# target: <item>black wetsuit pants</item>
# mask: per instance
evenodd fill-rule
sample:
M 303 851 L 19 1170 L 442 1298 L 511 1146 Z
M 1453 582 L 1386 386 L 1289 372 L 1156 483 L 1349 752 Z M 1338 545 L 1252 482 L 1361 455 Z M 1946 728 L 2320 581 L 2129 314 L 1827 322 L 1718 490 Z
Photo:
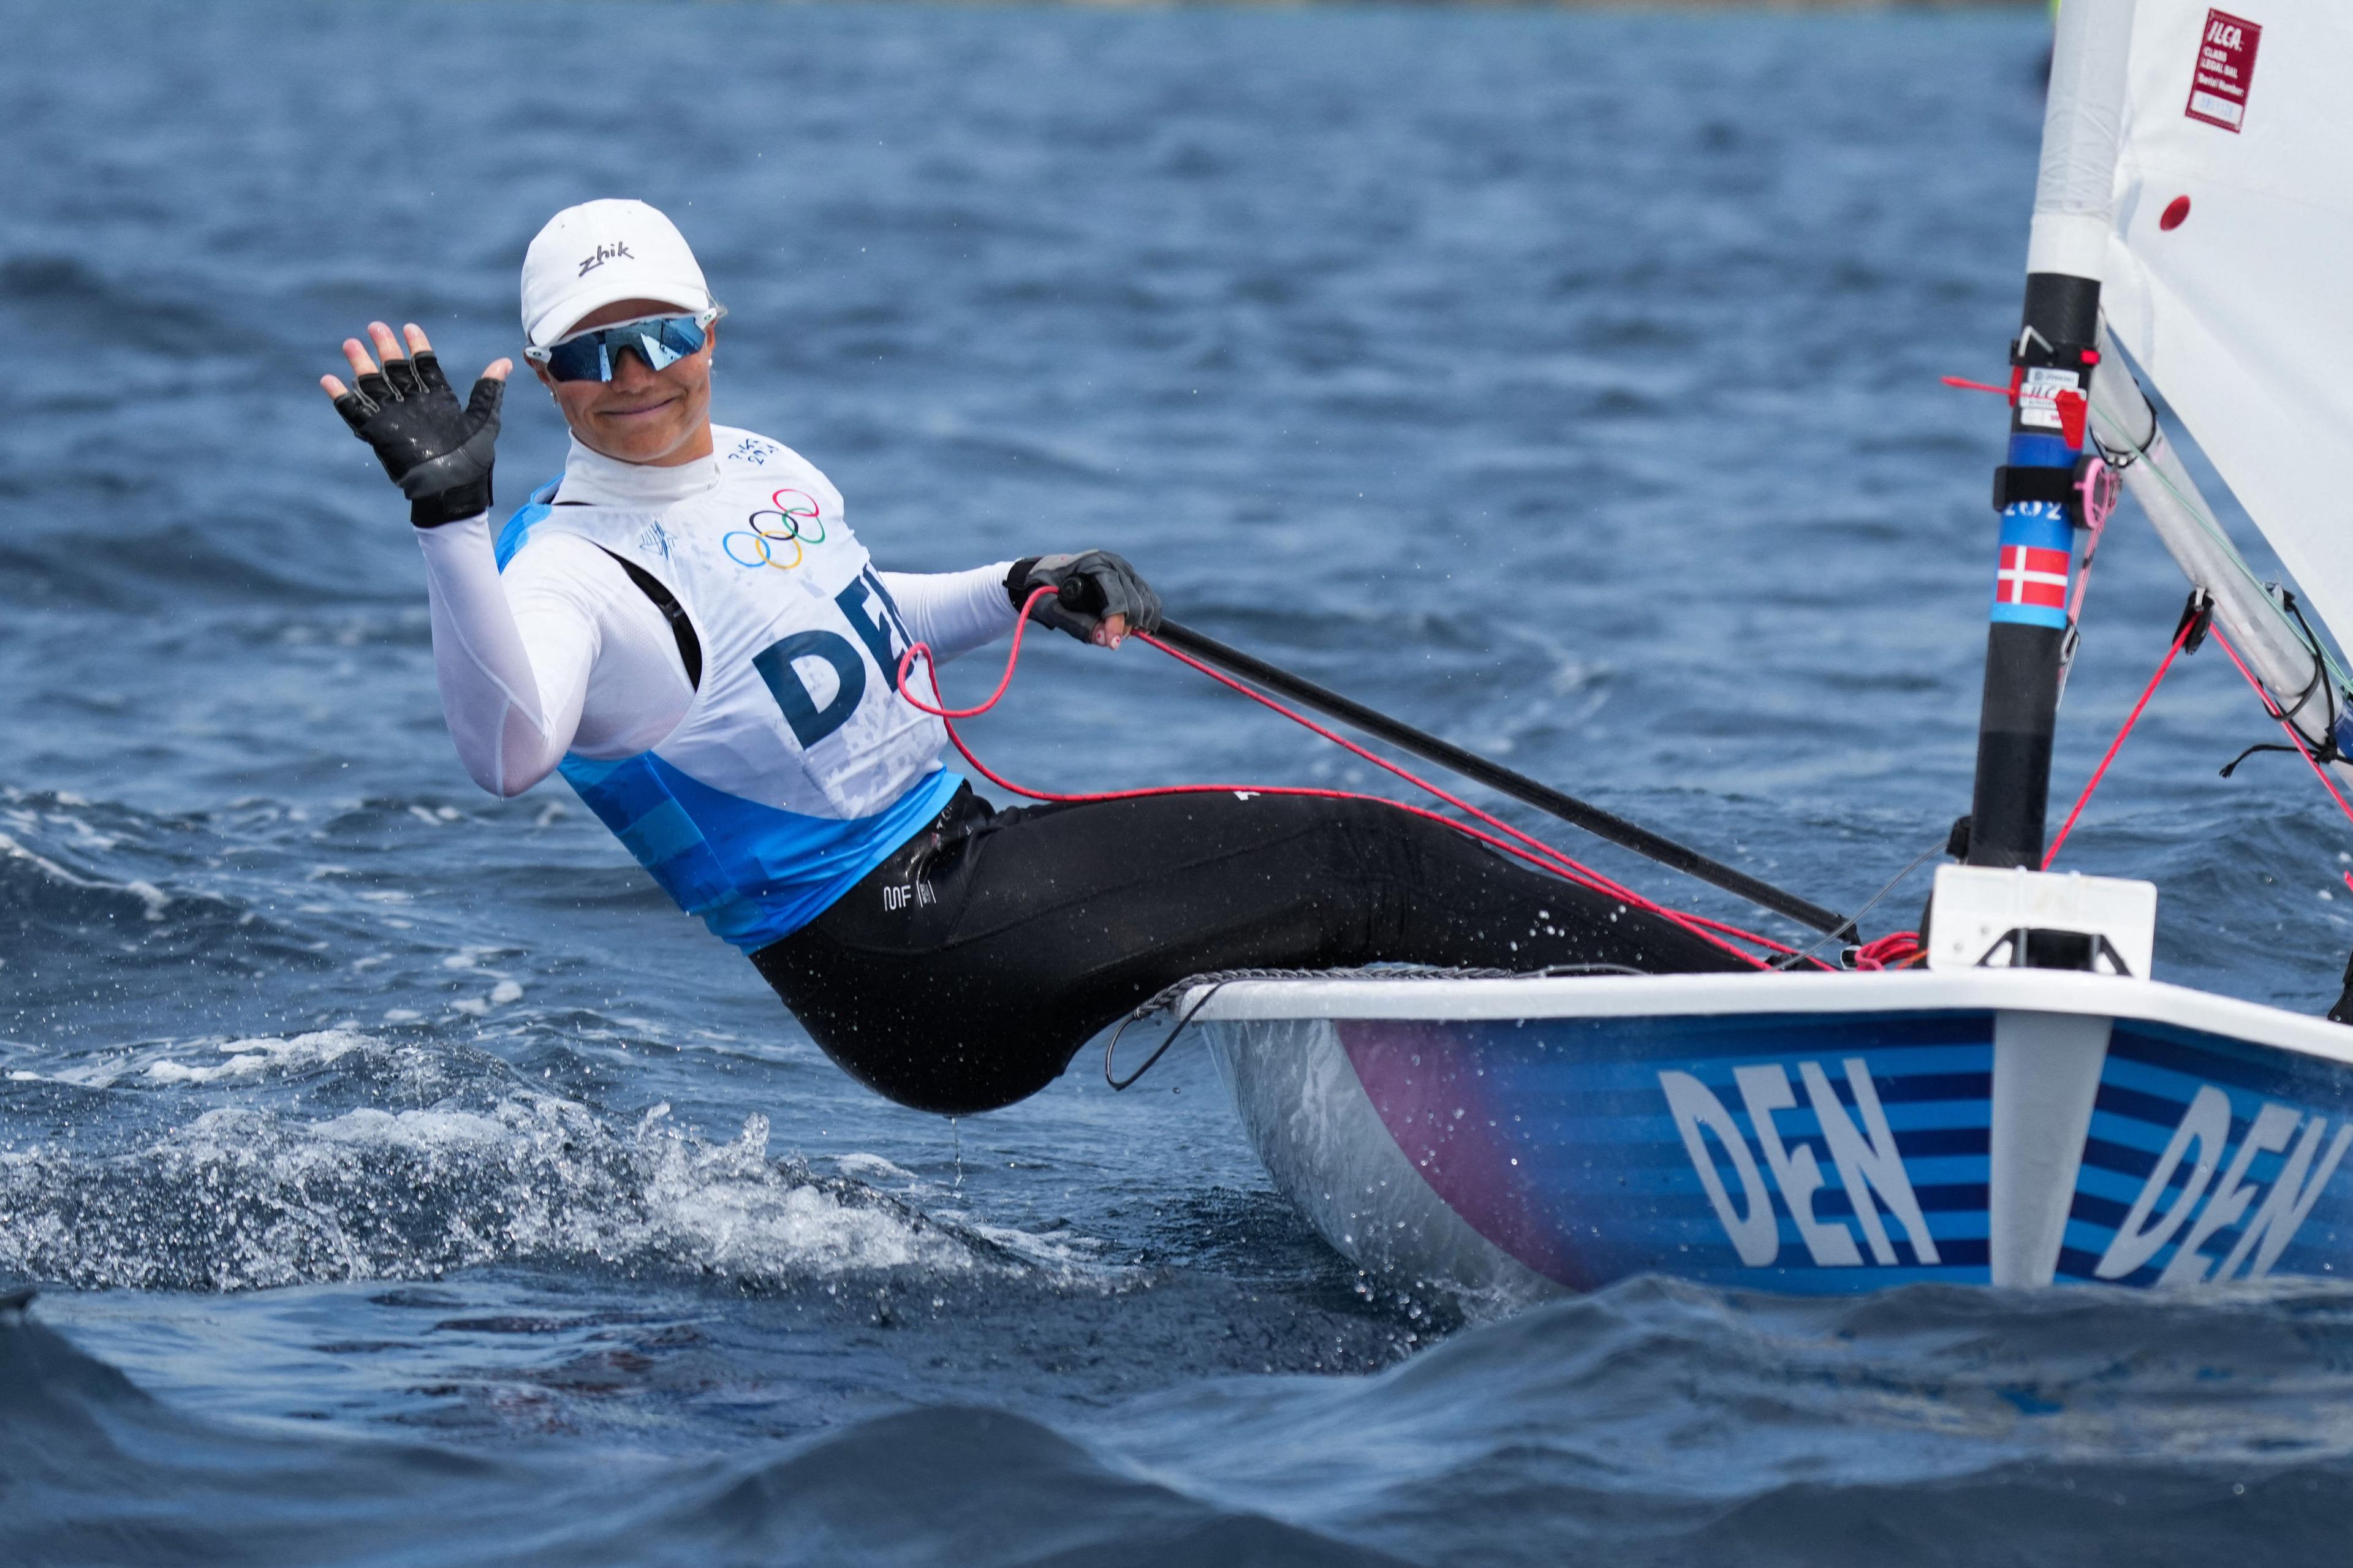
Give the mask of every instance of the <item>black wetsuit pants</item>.
M 1615 963 L 1654 973 L 1742 968 L 1738 960 L 1672 924 L 1533 869 L 1435 822 L 1377 803 L 1223 792 L 997 811 L 965 789 L 936 820 L 807 926 L 751 955 L 754 963 L 833 1061 L 879 1093 L 914 1108 L 957 1114 L 1009 1105 L 1050 1083 L 1091 1036 L 1146 997 L 1189 974 L 1239 967 L 1337 967 L 1384 961 L 1527 970 L 1565 963 Z

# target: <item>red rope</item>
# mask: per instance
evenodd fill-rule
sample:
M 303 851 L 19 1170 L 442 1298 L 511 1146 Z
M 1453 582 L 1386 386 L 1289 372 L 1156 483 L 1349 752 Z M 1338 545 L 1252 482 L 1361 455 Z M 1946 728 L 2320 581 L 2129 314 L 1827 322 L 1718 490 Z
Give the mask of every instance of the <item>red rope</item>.
M 1925 958 L 1926 952 L 1916 931 L 1899 931 L 1883 937 L 1858 948 L 1855 954 L 1855 968 L 1863 971 L 1876 971 L 1913 967 Z
M 2075 802 L 2064 824 L 2044 856 L 2042 868 L 2048 870 L 2130 731 L 2136 725 L 2173 662 L 2179 654 L 2196 623 L 2196 617 L 2185 616 L 2173 642 Z
M 2249 668 L 2218 626 L 2212 633 L 2234 665 L 2256 692 L 2265 710 L 2285 731 L 2297 753 L 2301 755 L 2349 820 L 2353 822 L 2353 805 L 2349 805 L 2322 765 L 2308 748 L 2296 728 L 2274 703 L 2260 680 Z
M 1549 845 L 1334 731 L 1241 681 L 1145 633 L 1134 634 L 1164 653 L 1464 813 L 1496 831 L 1485 832 L 1435 811 L 1374 795 L 1310 787 L 1206 784 L 1063 795 L 1032 789 L 1008 780 L 983 763 L 957 731 L 954 720 L 979 716 L 996 707 L 1008 689 L 1029 621 L 1029 611 L 1050 588 L 1040 588 L 1025 603 L 999 681 L 988 698 L 971 708 L 933 707 L 915 695 L 907 679 L 918 655 L 934 667 L 931 686 L 938 696 L 936 667 L 929 646 L 918 643 L 902 654 L 898 668 L 900 689 L 911 705 L 943 721 L 952 742 L 967 763 L 995 785 L 1027 798 L 1060 804 L 1096 802 L 1192 794 L 1235 793 L 1377 802 L 1438 823 L 1627 906 L 1651 912 L 1758 968 L 1770 966 L 1723 939 L 1727 936 L 1775 952 L 1790 953 L 1795 949 L 1730 924 L 1661 905 L 1584 865 Z
M 2043 868 L 2047 870 L 2103 777 L 2193 629 L 2195 617 L 2185 617 L 2173 643 L 2078 798 L 2064 825 L 2044 858 Z M 2284 731 L 2298 755 L 2302 757 L 2349 822 L 2353 822 L 2353 809 L 2289 718 L 2279 709 L 2258 677 L 2253 672 L 2218 626 L 2211 627 L 2211 635 L 2255 693 L 2268 713 Z

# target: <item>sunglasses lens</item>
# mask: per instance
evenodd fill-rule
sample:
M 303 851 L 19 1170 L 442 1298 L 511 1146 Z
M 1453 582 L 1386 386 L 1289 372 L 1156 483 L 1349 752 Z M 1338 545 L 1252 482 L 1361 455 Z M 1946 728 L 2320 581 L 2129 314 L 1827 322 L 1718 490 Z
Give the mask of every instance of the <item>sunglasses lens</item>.
M 550 347 L 546 363 L 550 374 L 559 381 L 610 381 L 619 354 L 625 350 L 637 353 L 650 370 L 658 372 L 701 350 L 707 339 L 704 330 L 692 316 L 679 316 L 630 322 L 583 334 Z
M 705 331 L 693 317 L 674 317 L 652 324 L 659 328 L 659 342 L 669 357 L 655 368 L 700 351 L 705 341 Z
M 601 334 L 589 334 L 553 346 L 549 351 L 546 363 L 550 374 L 559 382 L 574 382 L 586 380 L 605 381 L 609 379 L 608 365 Z
M 670 348 L 659 330 L 648 330 L 653 324 L 641 324 L 639 328 L 633 330 L 627 346 L 638 352 L 650 369 L 657 372 L 666 368 L 682 356 Z

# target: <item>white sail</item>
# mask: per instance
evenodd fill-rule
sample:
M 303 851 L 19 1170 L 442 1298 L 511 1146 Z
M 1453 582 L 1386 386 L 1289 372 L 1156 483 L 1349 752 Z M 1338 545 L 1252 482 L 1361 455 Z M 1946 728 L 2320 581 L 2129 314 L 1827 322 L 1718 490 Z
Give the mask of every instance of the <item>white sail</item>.
M 2341 641 L 2353 634 L 2353 11 L 2341 0 L 2232 0 L 2229 10 L 2191 0 L 2137 0 L 2103 304 L 2111 330 L 2169 402 L 2294 576 L 2306 605 Z

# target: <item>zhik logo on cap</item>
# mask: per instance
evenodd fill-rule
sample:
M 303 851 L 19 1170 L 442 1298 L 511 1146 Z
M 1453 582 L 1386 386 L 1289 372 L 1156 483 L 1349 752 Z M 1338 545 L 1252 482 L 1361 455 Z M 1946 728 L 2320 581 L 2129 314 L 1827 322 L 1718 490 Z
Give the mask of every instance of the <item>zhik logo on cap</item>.
M 609 260 L 619 258 L 635 259 L 628 249 L 626 241 L 617 241 L 608 246 L 600 244 L 591 255 L 582 259 L 578 264 L 577 276 L 583 277 Z

